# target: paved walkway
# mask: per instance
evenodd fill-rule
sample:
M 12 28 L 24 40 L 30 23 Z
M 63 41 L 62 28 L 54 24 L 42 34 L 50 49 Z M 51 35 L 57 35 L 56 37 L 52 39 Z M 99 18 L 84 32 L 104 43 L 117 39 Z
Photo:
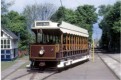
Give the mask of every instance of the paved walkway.
M 96 53 L 95 55 L 95 59 L 93 63 L 92 60 L 89 61 L 79 65 L 72 68 L 69 68 L 69 69 L 53 75 L 49 77 L 46 79 L 44 80 L 118 80 L 118 79 L 113 73 L 104 63 L 99 57 Z
M 121 63 L 110 57 L 104 54 L 100 53 L 99 54 L 99 55 L 101 58 L 106 64 L 114 73 L 120 80 L 121 78 Z M 120 54 L 119 55 L 120 57 Z
M 21 66 L 28 61 L 24 60 L 18 60 L 18 62 L 12 66 L 8 68 L 1 72 L 1 79 L 5 78 L 7 76 L 13 72 L 15 71 Z

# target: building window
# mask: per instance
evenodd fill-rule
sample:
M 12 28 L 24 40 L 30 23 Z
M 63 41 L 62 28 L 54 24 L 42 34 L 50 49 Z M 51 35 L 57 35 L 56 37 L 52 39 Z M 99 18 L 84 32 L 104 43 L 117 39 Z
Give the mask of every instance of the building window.
M 5 58 L 4 55 L 1 55 L 1 59 L 4 59 Z
M 10 50 L 6 50 L 6 54 L 10 54 Z
M 4 48 L 6 48 L 6 45 L 4 45 Z
M 10 48 L 10 40 L 7 40 L 7 48 Z
M 7 44 L 10 44 L 10 40 L 7 40 Z
M 3 45 L 1 45 L 1 48 L 3 48 Z
M 1 44 L 3 44 L 3 40 L 1 40 Z
M 6 55 L 6 58 L 9 59 L 10 59 L 10 55 Z
M 7 45 L 7 48 L 10 48 L 10 45 Z
M 3 37 L 3 31 L 1 31 L 1 37 Z
M 1 41 L 1 47 L 2 49 L 5 48 L 3 49 L 10 48 L 10 40 L 6 39 L 2 40 Z
M 1 54 L 4 54 L 5 52 L 5 50 L 1 50 Z
M 4 44 L 6 44 L 6 40 L 4 40 Z
M 1 48 L 3 48 L 3 40 L 1 40 Z

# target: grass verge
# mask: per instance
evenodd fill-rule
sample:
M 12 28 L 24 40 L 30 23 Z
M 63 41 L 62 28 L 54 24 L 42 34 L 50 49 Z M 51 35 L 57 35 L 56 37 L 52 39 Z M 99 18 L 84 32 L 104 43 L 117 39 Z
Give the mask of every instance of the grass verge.
M 1 61 L 1 71 L 2 71 L 10 67 L 16 63 L 18 61 L 15 60 L 13 61 Z

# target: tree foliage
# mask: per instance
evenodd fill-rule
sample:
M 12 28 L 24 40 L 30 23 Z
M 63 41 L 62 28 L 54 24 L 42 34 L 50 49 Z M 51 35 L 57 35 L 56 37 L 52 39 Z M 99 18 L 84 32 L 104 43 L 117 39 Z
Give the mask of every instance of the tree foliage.
M 5 1 L 7 0 L 1 0 L 1 13 L 2 15 L 7 13 L 8 12 L 8 8 L 14 4 L 13 0 L 12 2 L 10 2 L 6 3 Z
M 31 38 L 29 37 L 31 37 L 29 33 L 27 32 L 26 21 L 25 17 L 20 15 L 20 14 L 14 11 L 10 11 L 10 12 L 7 13 L 9 14 L 2 15 L 2 20 L 1 24 L 5 25 L 2 27 L 5 27 L 12 31 L 13 32 L 17 35 L 20 36 L 19 47 L 20 48 L 22 49 L 23 47 L 26 48 L 28 43 L 32 40 L 30 40 Z
M 105 15 L 110 9 L 111 7 L 111 5 L 106 5 L 108 6 L 104 5 L 101 5 L 100 7 L 99 5 L 99 9 L 98 14 L 101 16 Z
M 120 36 L 121 28 L 120 23 L 121 25 L 121 19 L 120 21 L 121 17 L 121 12 L 120 14 L 121 8 L 120 7 L 121 1 L 116 2 L 115 4 L 111 6 L 110 7 L 108 11 L 105 10 L 106 9 L 109 7 L 108 5 L 105 9 L 104 7 L 104 11 L 101 7 L 100 12 L 106 11 L 103 15 L 104 17 L 100 24 L 100 28 L 103 30 L 102 41 L 101 39 L 102 43 L 102 47 L 104 47 L 109 50 L 115 51 L 119 51 L 120 49 Z
M 85 6 L 78 6 L 76 10 L 66 9 L 68 8 L 62 7 L 61 7 L 52 15 L 51 20 L 54 21 L 59 22 L 63 20 L 70 23 L 84 28 L 88 30 L 90 35 L 90 39 L 91 41 L 92 31 L 92 24 L 96 22 L 97 18 L 97 15 L 95 11 L 97 9 L 93 7 L 95 6 L 87 5 L 83 5 Z
M 20 36 L 19 43 L 19 49 L 26 49 L 29 42 L 31 42 L 32 38 L 31 40 L 31 36 L 28 32 L 27 29 L 26 18 L 17 12 L 13 11 L 9 11 L 8 8 L 13 5 L 13 2 L 8 2 L 7 4 L 5 0 L 1 0 L 1 11 L 2 15 L 1 16 L 1 26 L 7 28 L 17 35 L 19 38 Z

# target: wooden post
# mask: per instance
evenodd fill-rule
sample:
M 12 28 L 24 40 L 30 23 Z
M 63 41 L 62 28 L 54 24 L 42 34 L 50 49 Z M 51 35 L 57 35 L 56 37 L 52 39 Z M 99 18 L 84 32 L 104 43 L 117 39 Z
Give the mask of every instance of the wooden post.
M 85 36 L 84 38 L 84 51 L 85 49 Z
M 86 49 L 86 38 L 84 38 L 84 49 Z
M 63 34 L 61 34 L 61 48 L 62 54 L 61 52 L 61 57 L 63 57 Z
M 73 34 L 72 36 L 71 39 L 72 37 L 71 46 L 72 51 L 73 49 Z
M 76 37 L 76 40 L 75 47 L 77 51 L 77 35 Z
M 66 51 L 67 49 L 68 44 L 67 46 L 68 43 L 68 35 L 66 33 Z
M 78 37 L 78 51 L 79 49 L 79 35 Z
M 80 49 L 80 35 L 79 37 L 79 51 Z
M 77 49 L 77 36 L 75 36 L 75 49 Z
M 85 49 L 85 36 L 83 39 L 83 45 L 84 43 L 83 49 Z
M 78 49 L 78 36 L 76 36 L 76 49 Z
M 80 49 L 80 35 L 79 37 L 79 51 Z
M 75 49 L 75 34 L 74 36 L 74 51 Z
M 83 49 L 83 44 L 84 46 L 83 41 L 83 36 L 82 39 L 82 51 Z
M 86 49 L 88 49 L 88 41 L 86 37 Z
M 71 37 L 69 33 L 69 51 L 71 48 L 70 49 L 71 42 Z

